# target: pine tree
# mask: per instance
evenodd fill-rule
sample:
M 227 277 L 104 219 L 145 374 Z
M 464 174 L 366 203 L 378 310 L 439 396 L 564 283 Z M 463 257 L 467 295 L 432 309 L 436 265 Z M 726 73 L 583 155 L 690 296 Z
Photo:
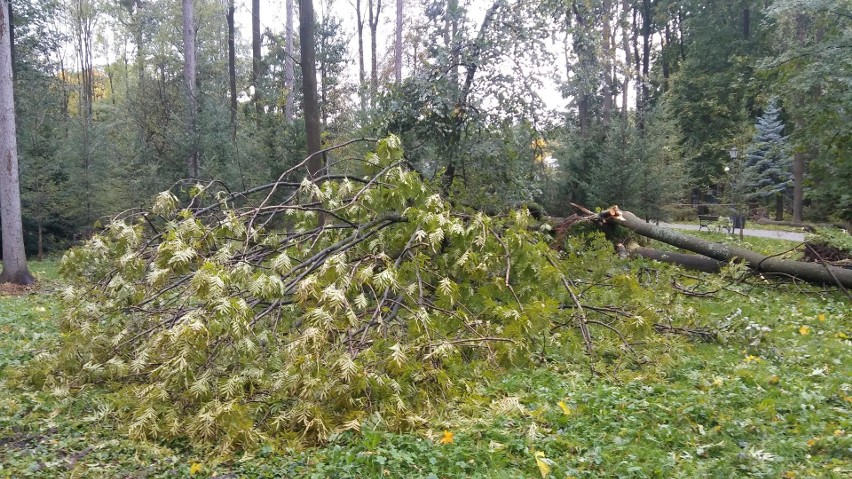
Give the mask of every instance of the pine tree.
M 748 150 L 746 165 L 743 172 L 745 183 L 748 187 L 747 199 L 752 200 L 759 200 L 772 197 L 776 197 L 776 219 L 783 219 L 783 194 L 790 184 L 790 160 L 787 147 L 787 137 L 783 136 L 784 124 L 780 117 L 780 108 L 777 104 L 777 99 L 773 98 L 769 103 L 764 112 L 758 119 L 756 126 L 756 131 Z

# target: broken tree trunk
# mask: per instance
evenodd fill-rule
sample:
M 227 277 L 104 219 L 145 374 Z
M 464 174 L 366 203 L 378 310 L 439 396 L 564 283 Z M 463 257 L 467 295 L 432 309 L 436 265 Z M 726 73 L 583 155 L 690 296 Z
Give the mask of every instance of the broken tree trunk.
M 852 270 L 820 264 L 789 260 L 764 255 L 747 249 L 709 241 L 647 223 L 629 212 L 620 210 L 616 205 L 596 216 L 599 224 L 611 224 L 623 226 L 640 235 L 709 257 L 713 260 L 724 262 L 742 260 L 750 268 L 761 273 L 789 275 L 811 283 L 837 285 L 843 288 L 852 288 Z M 677 262 L 672 255 L 667 253 L 669 262 Z
M 633 242 L 625 246 L 628 255 L 641 257 L 667 263 L 676 264 L 694 270 L 711 273 L 718 273 L 726 263 L 702 255 L 678 253 L 663 251 L 651 248 L 643 247 Z

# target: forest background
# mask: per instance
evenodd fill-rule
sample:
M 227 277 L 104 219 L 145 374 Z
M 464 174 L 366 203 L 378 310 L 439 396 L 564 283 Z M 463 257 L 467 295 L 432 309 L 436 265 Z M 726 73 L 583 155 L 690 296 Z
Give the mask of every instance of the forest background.
M 597 207 L 619 204 L 649 218 L 690 216 L 689 202 L 723 203 L 737 209 L 763 207 L 794 219 L 852 221 L 852 178 L 849 80 L 852 76 L 850 2 L 799 0 L 710 2 L 697 0 L 433 1 L 325 0 L 317 3 L 314 30 L 322 147 L 361 137 L 401 136 L 409 165 L 464 203 L 489 208 L 535 202 L 559 216 L 571 201 Z M 203 0 L 194 1 L 194 80 L 188 88 L 182 4 L 176 1 L 19 0 L 11 3 L 24 228 L 29 255 L 62 249 L 89 234 L 100 219 L 143 205 L 155 194 L 185 178 L 218 179 L 236 191 L 269 182 L 306 156 L 297 1 L 265 5 Z M 324 160 L 332 165 L 337 157 L 362 155 L 366 144 L 331 153 Z M 238 31 L 234 13 L 241 10 L 253 19 L 250 31 Z M 284 22 L 261 30 L 259 19 L 283 18 Z M 744 153 L 732 161 L 731 146 Z M 564 100 L 554 102 L 554 87 Z

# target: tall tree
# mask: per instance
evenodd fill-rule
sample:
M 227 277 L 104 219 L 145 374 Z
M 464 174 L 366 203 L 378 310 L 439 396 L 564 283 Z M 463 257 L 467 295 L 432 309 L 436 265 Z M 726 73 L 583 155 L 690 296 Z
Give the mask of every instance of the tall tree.
M 776 220 L 783 220 L 783 194 L 790 184 L 790 164 L 786 145 L 787 137 L 783 136 L 784 124 L 780 117 L 781 112 L 776 99 L 772 99 L 766 109 L 757 122 L 755 134 L 747 152 L 747 159 L 744 171 L 744 175 L 748 183 L 750 194 L 749 199 L 763 199 L 774 196 L 776 203 Z
M 361 0 L 355 0 L 357 29 L 358 52 L 359 72 L 359 93 L 360 105 L 362 112 L 366 110 L 366 96 L 364 91 L 366 79 L 364 56 L 363 31 L 363 20 L 361 8 Z
M 28 268 L 24 248 L 18 166 L 15 111 L 13 90 L 14 86 L 11 41 L 11 24 L 9 16 L 9 0 L 1 0 L 0 5 L 0 228 L 2 228 L 2 253 L 3 269 L 0 275 L 0 283 L 30 284 L 35 281 Z
M 93 222 L 92 201 L 92 186 L 93 150 L 92 146 L 94 89 L 94 60 L 93 56 L 95 23 L 97 18 L 94 2 L 89 0 L 76 0 L 70 4 L 70 19 L 72 23 L 74 39 L 74 46 L 79 62 L 80 72 L 79 76 L 78 103 L 79 118 L 81 122 L 80 128 L 81 140 L 81 173 L 80 184 L 84 198 L 85 222 L 87 226 Z
M 285 121 L 290 124 L 293 120 L 294 115 L 295 97 L 294 91 L 295 85 L 294 58 L 294 42 L 295 38 L 293 28 L 293 4 L 294 0 L 285 0 L 286 4 L 285 36 L 284 76 L 286 93 L 285 108 Z
M 258 82 L 260 76 L 261 60 L 261 43 L 260 20 L 260 0 L 252 0 L 252 6 L 251 10 L 252 20 L 252 84 L 254 88 L 254 93 L 253 100 L 257 114 L 259 115 L 261 111 L 260 96 L 260 88 Z
M 237 100 L 236 81 L 235 25 L 234 26 L 235 4 L 235 0 L 228 0 L 228 5 L 226 17 L 228 32 L 228 69 L 230 100 L 230 116 L 232 135 L 232 139 L 236 141 L 236 135 L 237 129 L 236 118 L 238 106 Z M 292 0 L 286 0 L 289 6 Z
M 396 0 L 396 18 L 395 33 L 394 56 L 394 64 L 395 82 L 400 84 L 402 77 L 402 48 L 403 50 L 402 42 L 403 34 L 402 36 L 403 24 L 403 0 Z
M 195 17 L 193 0 L 183 0 L 182 4 L 183 16 L 183 35 L 184 59 L 183 72 L 187 105 L 187 132 L 189 147 L 187 158 L 187 175 L 191 178 L 197 177 L 199 172 L 198 157 L 198 139 L 197 128 L 198 106 L 196 80 L 197 68 L 195 34 Z
M 303 109 L 304 113 L 307 144 L 307 152 L 309 159 L 306 165 L 310 176 L 318 176 L 323 166 L 322 156 L 318 154 L 321 148 L 321 130 L 319 106 L 317 91 L 316 62 L 316 50 L 314 32 L 314 12 L 312 0 L 300 0 L 300 22 L 299 31 L 303 92 Z
M 317 65 L 319 69 L 319 97 L 322 128 L 328 134 L 329 117 L 335 112 L 341 112 L 345 107 L 345 98 L 349 93 L 343 85 L 342 75 L 348 64 L 347 46 L 349 42 L 342 33 L 342 21 L 334 15 L 333 0 L 329 0 L 323 9 L 321 20 L 317 23 L 315 32 L 316 44 Z
M 378 71 L 377 48 L 377 30 L 382 4 L 382 0 L 368 0 L 368 6 L 369 24 L 371 35 L 371 66 L 370 89 L 370 99 L 371 105 L 374 105 L 378 90 Z

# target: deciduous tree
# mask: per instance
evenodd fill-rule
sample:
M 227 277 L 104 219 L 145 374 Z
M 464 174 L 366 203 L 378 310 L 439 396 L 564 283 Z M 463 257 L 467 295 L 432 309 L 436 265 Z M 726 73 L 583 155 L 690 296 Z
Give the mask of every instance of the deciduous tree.
M 2 253 L 3 269 L 0 275 L 0 283 L 7 282 L 24 285 L 33 283 L 34 279 L 28 269 L 24 247 L 21 211 L 20 186 L 19 182 L 14 95 L 13 68 L 10 35 L 9 0 L 0 0 L 0 228 L 2 228 Z

